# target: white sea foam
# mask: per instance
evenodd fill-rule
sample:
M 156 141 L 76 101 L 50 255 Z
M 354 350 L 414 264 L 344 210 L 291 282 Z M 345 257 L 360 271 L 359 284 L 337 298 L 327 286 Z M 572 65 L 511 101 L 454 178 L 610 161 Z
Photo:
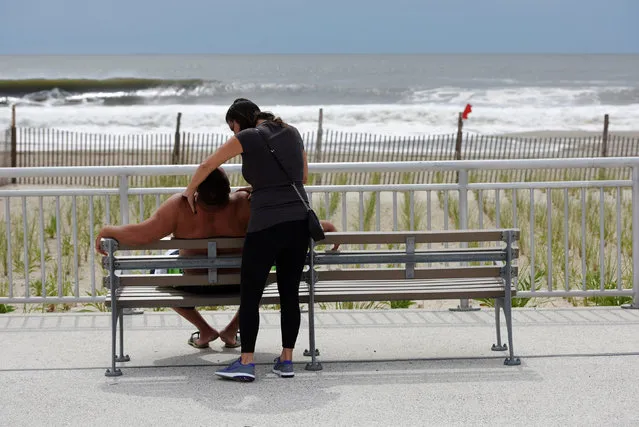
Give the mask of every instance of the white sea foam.
M 224 118 L 227 106 L 186 105 L 122 106 L 109 107 L 96 105 L 67 105 L 42 107 L 24 106 L 18 109 L 17 118 L 19 127 L 45 128 L 50 127 L 71 131 L 95 133 L 141 133 L 174 132 L 177 113 L 182 111 L 182 129 L 189 132 L 206 133 L 229 133 Z M 464 131 L 482 134 L 494 134 L 543 130 L 597 131 L 602 129 L 603 114 L 611 114 L 611 129 L 622 131 L 636 130 L 639 126 L 639 104 L 620 106 L 605 105 L 541 107 L 525 105 L 504 107 L 474 105 L 470 118 L 464 124 Z M 455 104 L 431 105 L 322 105 L 324 111 L 324 128 L 334 131 L 406 135 L 452 133 L 456 130 L 458 112 L 464 107 Z M 263 108 L 271 110 L 299 128 L 303 132 L 314 132 L 317 128 L 319 105 L 305 106 L 267 105 Z M 0 117 L 0 127 L 8 127 L 10 117 L 9 108 Z
M 17 117 L 19 127 L 45 128 L 50 127 L 71 131 L 116 134 L 174 132 L 177 112 L 183 112 L 182 129 L 189 132 L 206 133 L 229 133 L 224 118 L 228 104 L 221 105 L 217 94 L 262 92 L 264 99 L 287 99 L 293 93 L 295 102 L 281 102 L 277 105 L 262 105 L 263 109 L 271 110 L 304 132 L 316 132 L 319 107 L 324 108 L 324 128 L 332 131 L 403 135 L 452 133 L 456 131 L 458 113 L 470 102 L 474 108 L 464 127 L 468 133 L 494 134 L 546 130 L 601 131 L 604 114 L 610 114 L 612 131 L 629 131 L 639 129 L 639 88 L 624 86 L 597 86 L 592 82 L 579 87 L 512 87 L 473 89 L 446 87 L 374 94 L 374 90 L 368 89 L 354 93 L 337 93 L 338 88 L 330 88 L 331 98 L 345 99 L 343 103 L 329 101 L 322 106 L 314 97 L 326 95 L 326 90 L 310 85 L 282 84 L 249 84 L 212 82 L 189 87 L 166 87 L 132 91 L 69 93 L 55 89 L 18 98 L 7 97 L 1 104 L 19 103 Z M 371 102 L 352 102 L 350 96 L 368 97 L 372 94 L 380 100 L 395 96 L 395 101 Z M 0 128 L 9 126 L 10 108 L 0 107 Z M 294 105 L 312 100 L 306 105 Z

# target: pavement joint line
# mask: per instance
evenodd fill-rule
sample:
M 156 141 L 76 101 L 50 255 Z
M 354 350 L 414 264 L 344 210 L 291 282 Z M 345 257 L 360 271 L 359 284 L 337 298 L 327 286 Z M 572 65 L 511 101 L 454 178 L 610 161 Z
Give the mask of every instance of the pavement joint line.
M 479 361 L 483 360 L 488 361 L 504 359 L 506 355 L 501 356 L 451 357 L 423 358 L 399 359 L 377 359 L 373 360 L 367 359 L 335 360 L 317 360 L 323 365 L 346 364 L 361 364 L 359 365 L 386 363 L 434 362 L 455 361 Z M 546 355 L 542 354 L 536 355 L 524 355 L 518 354 L 515 356 L 521 358 L 523 363 L 527 359 L 583 358 L 618 357 L 632 357 L 639 356 L 639 352 L 623 352 L 617 353 L 552 354 Z M 212 367 L 222 367 L 228 365 L 228 361 L 221 363 L 206 363 L 159 365 L 136 365 L 130 366 L 119 364 L 118 367 L 129 370 L 134 369 L 150 369 L 189 368 Z M 81 367 L 37 368 L 32 368 L 0 369 L 0 372 L 47 372 L 104 370 L 108 366 Z M 273 362 L 255 362 L 255 366 L 271 366 Z M 301 360 L 293 362 L 298 365 L 306 364 L 309 361 Z M 498 369 L 509 369 L 510 367 L 500 367 Z

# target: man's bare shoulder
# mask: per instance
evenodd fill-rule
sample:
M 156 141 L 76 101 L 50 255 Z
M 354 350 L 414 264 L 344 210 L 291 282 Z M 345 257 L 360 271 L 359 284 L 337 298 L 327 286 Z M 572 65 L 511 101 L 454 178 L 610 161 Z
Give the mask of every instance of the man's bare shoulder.
M 172 195 L 160 205 L 156 212 L 163 216 L 167 216 L 180 217 L 182 213 L 186 212 L 186 210 L 190 210 L 188 203 L 185 198 L 184 199 L 180 193 Z
M 230 194 L 230 202 L 233 207 L 235 214 L 238 219 L 242 221 L 247 222 L 250 215 L 250 193 L 243 191 L 238 191 Z
M 165 201 L 162 203 L 161 207 L 166 209 L 177 210 L 187 205 L 187 203 L 180 193 L 171 196 Z
M 236 191 L 230 194 L 229 196 L 231 201 L 239 202 L 248 201 L 250 196 L 250 192 L 242 190 L 240 191 Z

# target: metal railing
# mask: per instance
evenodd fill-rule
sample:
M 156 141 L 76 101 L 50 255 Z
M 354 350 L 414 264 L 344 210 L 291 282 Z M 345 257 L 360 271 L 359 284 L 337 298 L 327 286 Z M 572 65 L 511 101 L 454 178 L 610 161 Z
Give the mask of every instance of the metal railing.
M 590 159 L 445 161 L 438 162 L 328 163 L 309 165 L 310 173 L 377 173 L 452 172 L 458 175 L 458 183 L 371 185 L 323 185 L 306 187 L 319 217 L 332 220 L 340 231 L 367 230 L 423 230 L 514 227 L 521 228 L 518 298 L 561 297 L 577 299 L 616 298 L 637 308 L 639 300 L 639 250 L 639 158 Z M 100 303 L 105 300 L 101 287 L 102 268 L 93 248 L 96 233 L 102 225 L 135 222 L 146 219 L 169 195 L 182 191 L 182 187 L 158 188 L 129 188 L 130 176 L 191 175 L 196 165 L 166 166 L 67 167 L 57 168 L 0 168 L 0 178 L 49 177 L 119 177 L 119 188 L 1 189 L 0 228 L 0 304 L 59 304 Z M 555 170 L 567 168 L 575 169 L 596 168 L 626 168 L 632 171 L 630 180 L 618 180 L 510 182 L 469 182 L 469 173 L 480 170 L 495 170 L 511 173 L 527 170 Z M 231 174 L 240 172 L 240 165 L 229 165 L 224 168 Z
M 607 133 L 584 137 L 518 137 L 461 133 L 455 134 L 404 136 L 341 132 L 323 129 L 320 123 L 317 132 L 305 132 L 302 136 L 310 162 L 375 162 L 382 161 L 401 162 L 419 160 L 439 161 L 444 160 L 518 159 L 539 158 L 622 157 L 639 156 L 639 139 Z M 6 136 L 5 166 L 30 167 L 121 165 L 140 165 L 191 164 L 200 162 L 228 139 L 231 133 L 192 133 L 186 132 L 120 135 L 112 134 L 91 134 L 50 129 L 21 128 L 12 126 Z M 108 176 L 96 177 L 45 176 L 25 177 L 18 179 L 19 183 L 89 185 L 117 185 Z M 347 177 L 347 184 L 368 184 L 370 176 L 352 174 Z M 403 177 L 398 174 L 387 174 L 380 184 L 403 183 Z M 436 178 L 424 171 L 414 171 L 420 182 L 434 182 Z M 338 183 L 340 178 L 328 173 L 323 179 L 323 183 Z M 135 185 L 146 186 L 154 184 L 152 179 L 136 179 Z M 580 179 L 589 179 L 593 171 L 582 169 Z M 448 174 L 440 178 L 447 182 L 454 182 L 454 175 Z M 525 171 L 514 180 L 530 180 Z M 610 175 L 618 179 L 623 178 L 618 171 L 611 171 Z M 498 176 L 492 175 L 490 181 L 498 180 Z M 238 157 L 230 162 L 240 162 Z

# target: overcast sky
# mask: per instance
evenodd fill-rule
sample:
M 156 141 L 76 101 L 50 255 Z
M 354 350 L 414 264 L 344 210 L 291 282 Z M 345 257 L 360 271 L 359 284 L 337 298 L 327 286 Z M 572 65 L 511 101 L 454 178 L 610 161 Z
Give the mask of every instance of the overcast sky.
M 356 0 L 241 0 L 237 1 L 193 0 L 170 1 L 162 0 L 0 0 L 0 54 L 88 54 L 177 53 L 639 53 L 639 0 Z

